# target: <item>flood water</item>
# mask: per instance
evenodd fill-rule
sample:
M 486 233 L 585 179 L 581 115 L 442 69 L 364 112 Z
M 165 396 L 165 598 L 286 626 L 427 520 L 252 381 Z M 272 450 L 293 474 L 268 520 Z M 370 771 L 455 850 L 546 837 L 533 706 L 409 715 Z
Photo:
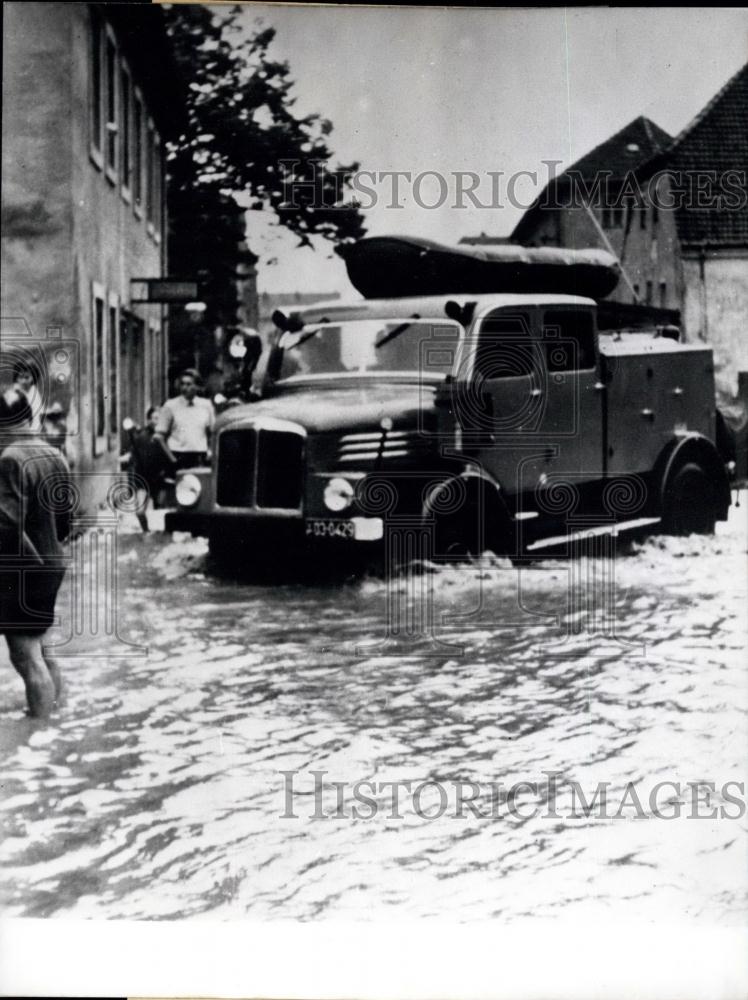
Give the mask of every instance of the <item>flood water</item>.
M 371 577 L 306 585 L 269 586 L 214 579 L 207 571 L 202 541 L 125 533 L 118 539 L 117 637 L 82 633 L 63 650 L 68 703 L 46 728 L 25 719 L 22 686 L 0 651 L 0 817 L 2 864 L 0 899 L 4 915 L 126 918 L 399 919 L 427 916 L 464 920 L 532 915 L 587 919 L 743 922 L 747 889 L 745 792 L 731 786 L 743 809 L 725 799 L 725 784 L 745 781 L 748 717 L 745 499 L 713 538 L 653 539 L 619 550 L 613 563 L 601 557 L 569 563 L 549 560 L 519 571 L 498 561 L 451 567 L 412 567 L 412 582 Z M 623 807 L 617 815 L 571 815 L 569 784 L 560 786 L 551 808 L 530 809 L 547 787 L 548 772 L 577 783 L 589 799 L 599 781 L 608 783 L 614 814 L 629 781 L 648 812 L 650 790 L 660 781 L 682 785 L 659 795 L 682 814 L 670 821 Z M 686 782 L 714 781 L 716 818 L 697 818 Z M 519 792 L 514 817 L 485 790 L 522 781 L 541 785 Z M 417 811 L 412 796 L 402 793 L 398 810 L 381 782 L 429 782 Z M 459 781 L 477 783 L 480 816 L 455 806 Z M 353 784 L 378 782 L 374 806 L 354 814 Z M 409 636 L 407 613 L 414 600 L 422 624 Z M 315 802 L 313 771 L 323 772 L 324 792 Z

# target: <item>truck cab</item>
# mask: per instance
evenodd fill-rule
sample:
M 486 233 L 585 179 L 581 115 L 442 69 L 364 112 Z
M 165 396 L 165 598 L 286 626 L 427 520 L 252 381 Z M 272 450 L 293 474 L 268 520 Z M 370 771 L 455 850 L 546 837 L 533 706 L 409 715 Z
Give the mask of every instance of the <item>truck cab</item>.
M 599 329 L 596 300 L 571 294 L 503 294 L 417 296 L 317 304 L 291 316 L 276 313 L 277 333 L 268 358 L 263 399 L 227 411 L 217 422 L 213 468 L 183 471 L 176 486 L 178 509 L 167 516 L 166 528 L 206 535 L 218 561 L 233 559 L 240 550 L 300 553 L 304 548 L 370 547 L 408 526 L 419 534 L 426 558 L 452 558 L 489 550 L 519 558 L 576 530 L 618 530 L 627 525 L 680 532 L 713 530 L 715 520 L 726 518 L 730 500 L 728 476 L 716 446 L 716 417 L 712 355 L 708 346 L 680 343 L 671 327 L 633 330 L 620 323 Z

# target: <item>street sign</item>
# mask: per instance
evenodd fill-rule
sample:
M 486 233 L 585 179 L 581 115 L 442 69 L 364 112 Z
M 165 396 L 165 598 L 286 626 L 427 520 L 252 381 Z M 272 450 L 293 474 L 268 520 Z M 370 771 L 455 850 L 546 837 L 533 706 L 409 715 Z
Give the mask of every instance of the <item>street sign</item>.
M 169 277 L 161 278 L 131 278 L 131 284 L 145 286 L 145 295 L 140 294 L 141 290 L 138 290 L 139 294 L 131 298 L 132 302 L 172 304 L 182 304 L 191 302 L 199 298 L 199 286 L 196 280 Z

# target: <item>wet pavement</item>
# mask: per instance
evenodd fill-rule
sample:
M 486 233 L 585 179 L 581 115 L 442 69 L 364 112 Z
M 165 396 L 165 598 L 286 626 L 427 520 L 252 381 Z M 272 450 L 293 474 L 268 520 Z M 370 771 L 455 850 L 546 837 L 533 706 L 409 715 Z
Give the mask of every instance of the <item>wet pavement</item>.
M 532 915 L 584 919 L 743 922 L 748 885 L 745 786 L 726 795 L 727 782 L 745 782 L 748 708 L 745 497 L 714 538 L 655 538 L 620 549 L 613 562 L 600 556 L 571 563 L 547 560 L 520 571 L 496 560 L 451 567 L 413 566 L 410 577 L 389 582 L 376 576 L 320 584 L 272 586 L 217 579 L 208 572 L 203 541 L 127 532 L 118 537 L 116 613 L 101 611 L 110 630 L 95 630 L 84 606 L 75 605 L 79 634 L 62 651 L 68 702 L 48 727 L 23 718 L 23 691 L 2 650 L 0 705 L 0 905 L 7 916 L 409 919 L 425 915 L 464 920 Z M 670 821 L 618 806 L 632 781 L 648 814 L 651 788 L 667 780 L 681 784 L 658 798 L 682 814 Z M 570 814 L 570 780 L 590 798 L 598 782 L 607 782 L 615 816 Z M 419 816 L 408 793 L 393 810 L 390 782 L 425 783 Z M 686 781 L 714 781 L 711 808 L 694 806 Z M 478 785 L 478 815 L 466 808 L 458 815 L 455 789 Z M 359 781 L 375 781 L 374 806 L 358 810 L 352 786 Z M 539 784 L 519 793 L 517 815 L 511 815 L 497 785 Z M 437 780 L 450 802 L 441 816 Z M 314 801 L 314 770 L 325 792 Z M 549 808 L 548 780 L 560 783 Z M 102 601 L 103 575 L 92 591 Z

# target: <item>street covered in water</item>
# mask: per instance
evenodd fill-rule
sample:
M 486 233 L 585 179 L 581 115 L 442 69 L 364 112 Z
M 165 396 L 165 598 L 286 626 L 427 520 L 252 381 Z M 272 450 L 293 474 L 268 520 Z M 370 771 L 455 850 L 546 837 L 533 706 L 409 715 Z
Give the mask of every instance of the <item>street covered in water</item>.
M 117 530 L 116 596 L 104 607 L 106 574 L 84 573 L 110 627 L 107 636 L 85 627 L 62 651 L 68 701 L 47 728 L 23 717 L 23 686 L 0 653 L 1 901 L 4 915 L 122 918 L 401 919 L 431 915 L 457 920 L 535 916 L 593 919 L 741 922 L 746 896 L 745 748 L 747 735 L 745 497 L 714 537 L 654 538 L 620 547 L 614 559 L 547 560 L 519 570 L 492 558 L 473 565 L 419 566 L 392 581 L 376 575 L 306 584 L 264 585 L 215 578 L 210 572 L 202 539 L 139 534 L 128 521 Z M 411 603 L 429 627 L 412 635 L 392 625 Z M 609 808 L 574 809 L 574 788 L 588 799 L 605 782 Z M 615 621 L 594 611 L 604 594 Z M 691 788 L 695 782 L 714 782 L 714 791 Z

